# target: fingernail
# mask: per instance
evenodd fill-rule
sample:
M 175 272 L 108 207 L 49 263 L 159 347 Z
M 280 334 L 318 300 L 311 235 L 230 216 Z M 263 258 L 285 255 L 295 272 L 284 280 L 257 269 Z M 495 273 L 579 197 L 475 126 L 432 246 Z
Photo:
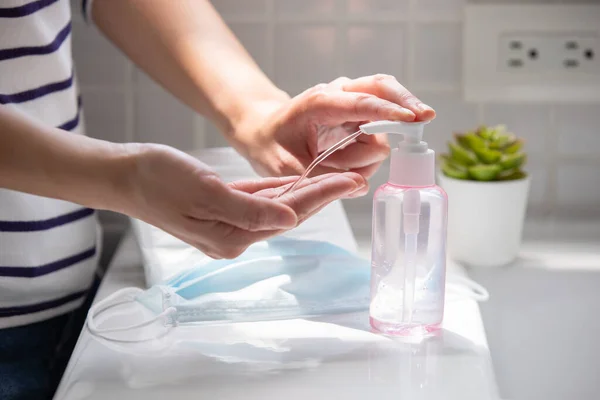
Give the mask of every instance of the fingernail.
M 419 108 L 421 111 L 421 112 L 425 114 L 425 113 L 430 114 L 431 119 L 432 118 L 435 116 L 435 112 L 433 108 L 423 103 L 422 102 L 419 106 Z
M 353 191 L 348 194 L 347 197 L 348 198 L 355 198 L 363 196 L 367 193 L 368 193 L 368 188 L 365 192 L 365 188 L 367 188 L 367 184 L 363 184 Z
M 415 113 L 412 111 L 408 109 L 398 106 L 392 108 L 393 111 L 402 119 L 415 119 L 416 117 Z

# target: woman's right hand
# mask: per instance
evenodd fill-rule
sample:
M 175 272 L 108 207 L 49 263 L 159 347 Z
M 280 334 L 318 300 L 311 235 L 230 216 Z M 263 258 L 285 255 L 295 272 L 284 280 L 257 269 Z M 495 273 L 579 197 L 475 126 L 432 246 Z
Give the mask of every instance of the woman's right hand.
M 126 189 L 120 193 L 117 207 L 119 211 L 152 224 L 195 247 L 214 258 L 233 258 L 239 255 L 251 244 L 293 228 L 334 200 L 364 193 L 367 189 L 367 181 L 357 173 L 330 174 L 309 179 L 293 192 L 277 198 L 276 196 L 295 181 L 298 177 L 276 178 L 265 178 L 255 181 L 226 184 L 207 166 L 193 157 L 170 147 L 159 145 L 137 145 L 132 145 L 134 156 L 126 181 Z

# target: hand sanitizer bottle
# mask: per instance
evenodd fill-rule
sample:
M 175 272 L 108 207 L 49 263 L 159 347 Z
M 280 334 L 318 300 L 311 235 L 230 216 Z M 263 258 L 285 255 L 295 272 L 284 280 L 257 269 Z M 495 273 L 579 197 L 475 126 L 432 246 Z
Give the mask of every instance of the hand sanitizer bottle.
M 374 196 L 372 230 L 372 259 L 370 321 L 373 328 L 382 333 L 396 335 L 424 335 L 439 329 L 443 318 L 445 288 L 446 252 L 447 197 L 444 191 L 435 184 L 435 154 L 422 139 L 425 122 L 406 123 L 387 121 L 378 121 L 361 126 L 361 132 L 368 134 L 382 133 L 401 134 L 404 138 L 392 152 L 389 179 L 387 183 L 378 188 Z

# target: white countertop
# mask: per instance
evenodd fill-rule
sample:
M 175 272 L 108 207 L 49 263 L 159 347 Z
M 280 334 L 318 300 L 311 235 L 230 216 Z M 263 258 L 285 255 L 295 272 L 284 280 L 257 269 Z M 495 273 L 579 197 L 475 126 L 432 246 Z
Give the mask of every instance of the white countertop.
M 600 224 L 596 222 L 543 219 L 526 225 L 520 261 L 506 268 L 469 272 L 490 287 L 492 299 L 482 307 L 489 332 L 486 338 L 479 305 L 473 300 L 448 297 L 441 335 L 420 343 L 401 343 L 370 332 L 367 313 L 335 316 L 317 319 L 177 327 L 162 339 L 135 346 L 109 344 L 95 340 L 84 327 L 54 400 L 95 399 L 254 399 L 394 399 L 495 400 L 499 398 L 495 376 L 500 376 L 505 386 L 512 386 L 516 390 L 504 390 L 502 394 L 511 399 L 558 398 L 565 388 L 553 386 L 554 382 L 569 381 L 558 376 L 539 374 L 545 381 L 532 379 L 531 371 L 540 372 L 540 353 L 545 356 L 558 346 L 543 341 L 545 337 L 556 340 L 546 331 L 554 325 L 556 301 L 572 296 L 555 296 L 557 286 L 536 288 L 540 279 L 549 270 L 600 270 Z M 130 233 L 121 244 L 96 296 L 96 302 L 123 287 L 145 287 L 141 251 Z M 370 215 L 353 215 L 353 224 L 362 256 L 369 257 L 369 243 L 359 238 L 370 236 Z M 236 157 L 232 150 L 217 150 L 201 157 L 211 165 L 231 164 Z M 552 308 L 546 315 L 553 320 L 535 331 L 540 307 Z M 139 308 L 134 312 L 124 312 L 116 318 L 133 322 L 146 318 Z M 600 382 L 595 378 L 598 368 L 592 363 L 583 379 L 573 383 Z M 527 361 L 526 350 L 520 344 L 525 336 L 532 348 L 539 342 L 538 351 Z M 584 394 L 599 392 L 590 387 L 565 398 L 590 398 Z M 495 361 L 503 374 L 494 374 L 488 343 L 489 338 Z M 449 263 L 448 274 L 466 274 L 463 268 Z M 565 357 L 574 352 L 561 345 L 557 357 Z M 600 321 L 597 334 L 591 329 L 590 343 L 596 343 L 600 332 Z M 546 386 L 546 392 L 530 390 L 533 385 Z M 236 164 L 234 178 L 244 171 Z M 592 360 L 600 360 L 594 351 L 588 351 Z M 556 329 L 553 333 L 568 332 L 573 330 Z M 569 313 L 586 318 L 588 313 Z M 588 284 L 590 291 L 600 292 Z M 521 332 L 534 332 L 529 337 Z M 530 301 L 532 294 L 538 301 Z
M 600 297 L 600 221 L 597 217 L 586 220 L 564 219 L 550 219 L 527 223 L 519 260 L 512 265 L 495 269 L 469 269 L 469 276 L 485 286 L 490 291 L 490 300 L 480 306 L 501 398 L 513 400 L 561 400 L 580 399 L 591 400 L 600 398 L 600 381 L 597 376 L 600 369 L 600 341 L 600 319 L 596 318 Z
M 336 396 L 352 399 L 376 398 L 389 399 L 499 399 L 479 306 L 473 300 L 448 301 L 442 334 L 423 343 L 401 343 L 388 340 L 369 331 L 366 314 L 355 314 L 322 319 L 283 321 L 182 328 L 175 340 L 165 343 L 155 342 L 152 350 L 136 348 L 134 354 L 114 346 L 109 347 L 92 338 L 87 330 L 83 330 L 55 399 L 160 399 L 169 398 L 270 399 L 287 397 L 293 399 L 322 398 Z M 517 345 L 528 338 L 518 334 L 522 329 L 502 328 L 517 322 L 521 328 L 526 319 L 531 332 L 537 322 L 536 304 L 555 298 L 556 283 L 549 292 L 547 287 L 539 284 L 542 271 L 600 271 L 600 224 L 596 221 L 580 221 L 541 220 L 527 223 L 520 261 L 503 269 L 471 271 L 472 275 L 489 286 L 492 296 L 485 320 L 494 342 L 492 349 L 499 352 L 494 360 L 500 367 L 504 395 L 510 398 L 561 398 L 560 393 L 579 393 L 573 387 L 576 377 L 581 393 L 595 393 L 594 365 L 582 366 L 579 359 L 565 360 L 568 355 L 582 353 L 568 351 L 568 345 L 560 355 L 564 365 L 578 365 L 589 373 L 573 370 L 572 378 L 535 380 L 526 372 L 554 368 L 549 374 L 561 373 L 560 364 L 541 366 L 538 359 L 553 343 L 542 343 L 545 336 L 556 342 L 557 330 L 530 338 L 529 350 Z M 144 287 L 144 278 L 140 253 L 131 233 L 122 243 L 100 288 L 96 299 L 101 299 L 120 288 L 129 286 Z M 241 353 L 251 356 L 233 361 L 231 342 L 248 347 Z M 368 257 L 368 242 L 359 240 L 361 253 Z M 521 285 L 522 295 L 538 297 L 537 303 L 518 297 Z M 448 272 L 462 274 L 462 269 L 451 263 Z M 587 326 L 593 336 L 597 331 Z M 526 307 L 535 309 L 529 315 Z M 193 346 L 210 343 L 208 347 Z M 560 283 L 567 279 L 561 274 Z M 516 333 L 507 339 L 508 332 Z
M 319 399 L 327 397 L 353 399 L 377 398 L 382 399 L 445 399 L 478 400 L 497 399 L 497 390 L 478 304 L 471 299 L 448 299 L 443 329 L 438 336 L 420 343 L 401 343 L 370 332 L 367 313 L 363 313 L 316 319 L 207 326 L 177 327 L 175 335 L 166 340 L 153 342 L 146 348 L 125 348 L 105 345 L 92 337 L 84 327 L 55 399 L 162 399 L 169 398 L 188 399 L 210 398 L 227 399 Z M 144 277 L 140 254 L 133 236 L 129 234 L 123 241 L 95 298 L 100 300 L 120 288 L 129 286 L 144 287 Z M 453 265 L 450 271 L 460 274 L 465 272 Z M 239 354 L 235 353 L 241 344 L 245 347 Z

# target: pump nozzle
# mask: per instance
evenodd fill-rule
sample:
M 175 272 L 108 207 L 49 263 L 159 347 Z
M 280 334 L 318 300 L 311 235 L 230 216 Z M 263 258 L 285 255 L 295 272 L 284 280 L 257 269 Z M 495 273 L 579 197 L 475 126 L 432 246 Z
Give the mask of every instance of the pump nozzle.
M 377 121 L 364 124 L 359 127 L 362 132 L 366 134 L 376 134 L 383 133 L 400 134 L 404 136 L 405 142 L 412 143 L 420 143 L 423 137 L 424 125 L 428 124 L 430 121 L 412 122 L 390 121 L 384 120 L 386 121 Z
M 424 125 L 430 121 L 414 122 L 391 121 L 385 120 L 383 121 L 377 121 L 361 125 L 358 131 L 346 137 L 335 144 L 328 149 L 313 161 L 299 179 L 287 189 L 278 195 L 279 197 L 294 190 L 307 175 L 322 161 L 335 151 L 349 143 L 362 134 L 394 133 L 403 135 L 404 139 L 401 145 L 403 153 L 419 153 L 428 154 L 427 144 L 421 141 L 423 134 Z M 394 157 L 392 157 L 392 163 L 394 163 Z
M 422 142 L 424 127 L 429 121 L 410 122 L 392 121 L 376 121 L 370 123 L 364 124 L 359 127 L 361 132 L 368 134 L 389 133 L 402 135 L 404 139 L 400 142 L 398 147 L 392 150 L 391 155 L 390 175 L 389 182 L 401 186 L 426 186 L 433 185 L 435 180 L 434 166 L 435 162 L 434 152 L 428 148 L 427 143 Z

